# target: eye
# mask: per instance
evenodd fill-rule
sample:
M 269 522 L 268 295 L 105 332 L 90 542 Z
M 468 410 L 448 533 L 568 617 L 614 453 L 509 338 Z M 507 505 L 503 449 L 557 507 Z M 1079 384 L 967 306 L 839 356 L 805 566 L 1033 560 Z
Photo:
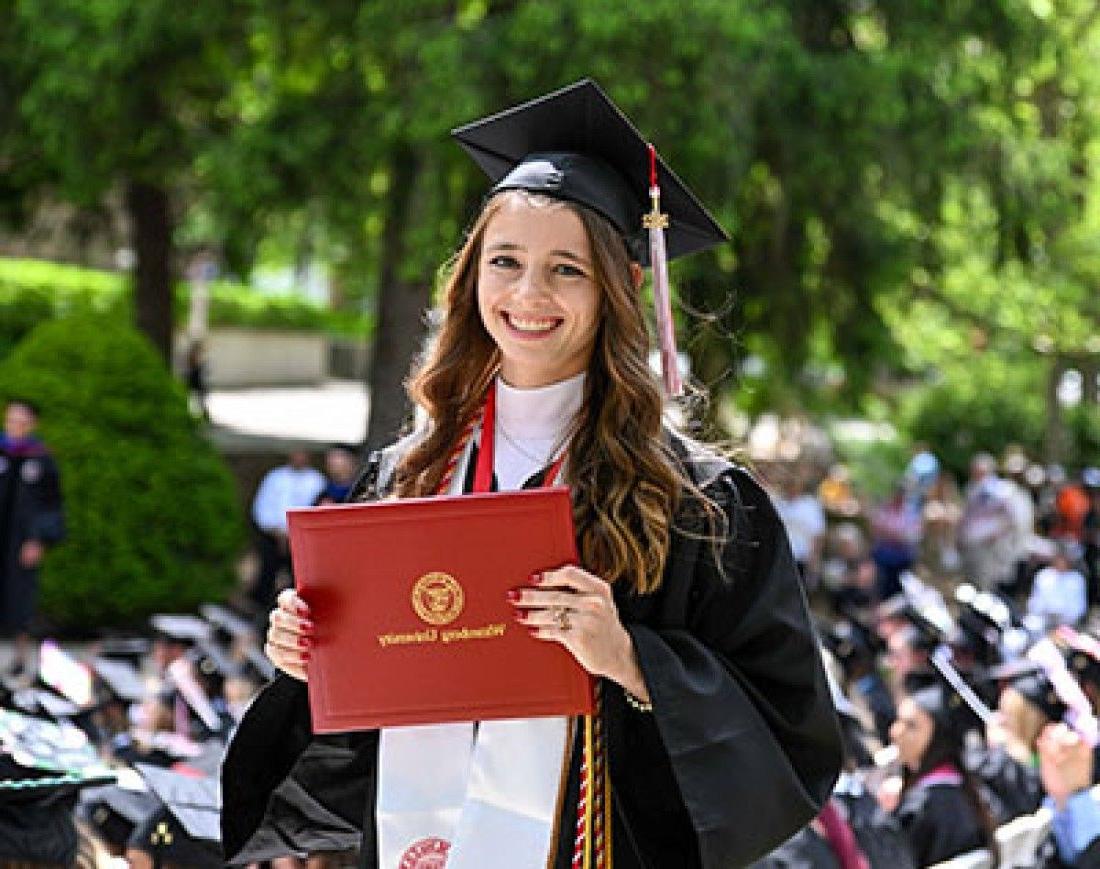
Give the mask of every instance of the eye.
M 554 273 L 567 277 L 586 277 L 585 272 L 581 269 L 574 265 L 569 263 L 559 263 L 553 268 Z
M 519 267 L 519 262 L 515 257 L 505 254 L 496 254 L 488 260 L 489 264 L 494 267 L 510 269 Z

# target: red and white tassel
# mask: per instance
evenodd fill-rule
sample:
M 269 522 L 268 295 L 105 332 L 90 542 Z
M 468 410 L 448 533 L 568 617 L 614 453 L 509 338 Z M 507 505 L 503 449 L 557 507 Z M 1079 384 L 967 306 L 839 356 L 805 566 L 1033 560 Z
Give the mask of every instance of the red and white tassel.
M 669 225 L 669 217 L 660 209 L 660 190 L 657 173 L 656 151 L 653 145 L 649 143 L 651 211 L 643 217 L 643 225 L 648 231 L 654 302 L 664 384 L 666 392 L 670 397 L 683 395 L 683 385 L 680 377 L 668 272 L 668 260 L 664 231 Z

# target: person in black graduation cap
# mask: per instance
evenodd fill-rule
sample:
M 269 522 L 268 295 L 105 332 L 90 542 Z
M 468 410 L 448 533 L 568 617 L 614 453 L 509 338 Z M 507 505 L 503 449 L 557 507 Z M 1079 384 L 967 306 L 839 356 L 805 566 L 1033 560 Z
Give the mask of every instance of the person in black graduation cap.
M 841 762 L 838 729 L 807 609 L 783 529 L 765 492 L 752 476 L 664 425 L 662 387 L 649 367 L 650 343 L 642 301 L 643 266 L 653 262 L 656 297 L 667 291 L 664 258 L 702 250 L 726 239 L 724 233 L 593 81 L 586 81 L 454 132 L 495 185 L 451 267 L 440 333 L 411 381 L 411 395 L 427 414 L 428 426 L 370 460 L 353 499 L 458 494 L 488 483 L 473 472 L 482 453 L 490 458 L 495 489 L 531 487 L 560 477 L 572 490 L 581 568 L 550 565 L 510 594 L 517 618 L 540 641 L 560 644 L 601 681 L 601 741 L 584 739 L 594 722 L 536 719 L 443 728 L 398 728 L 328 740 L 310 739 L 305 686 L 310 609 L 294 592 L 283 593 L 268 630 L 268 655 L 285 674 L 261 694 L 240 725 L 224 766 L 223 843 L 231 863 L 351 841 L 360 847 L 363 866 L 391 869 L 446 854 L 449 866 L 510 867 L 582 865 L 720 867 L 742 865 L 767 852 L 814 816 L 828 796 Z M 666 393 L 679 388 L 670 321 L 661 326 Z M 611 771 L 609 784 L 585 773 L 603 764 Z M 495 750 L 512 762 L 485 763 Z
M 951 686 L 941 682 L 913 692 L 899 702 L 898 716 L 890 732 L 904 770 L 902 788 L 895 813 L 909 839 L 918 866 L 929 866 L 983 847 L 996 854 L 993 818 L 979 791 L 977 781 L 962 759 L 965 736 L 978 722 L 971 709 Z

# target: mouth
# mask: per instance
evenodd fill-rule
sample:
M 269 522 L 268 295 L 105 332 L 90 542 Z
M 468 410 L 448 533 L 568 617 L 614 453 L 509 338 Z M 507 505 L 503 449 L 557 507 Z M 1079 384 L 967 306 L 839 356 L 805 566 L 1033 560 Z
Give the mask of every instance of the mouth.
M 554 317 L 526 317 L 503 311 L 502 317 L 510 332 L 525 338 L 535 338 L 544 336 L 552 332 L 562 324 L 563 319 Z

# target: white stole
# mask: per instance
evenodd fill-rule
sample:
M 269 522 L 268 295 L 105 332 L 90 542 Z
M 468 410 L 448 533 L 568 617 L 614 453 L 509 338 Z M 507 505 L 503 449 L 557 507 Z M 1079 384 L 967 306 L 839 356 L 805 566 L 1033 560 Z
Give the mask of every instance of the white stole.
M 419 869 L 423 867 L 454 869 L 545 869 L 554 851 L 560 798 L 570 753 L 570 718 L 556 717 L 386 728 L 380 734 L 376 812 L 379 869 Z M 473 440 L 450 486 L 452 494 L 461 494 Z M 583 376 L 569 386 L 580 392 Z

